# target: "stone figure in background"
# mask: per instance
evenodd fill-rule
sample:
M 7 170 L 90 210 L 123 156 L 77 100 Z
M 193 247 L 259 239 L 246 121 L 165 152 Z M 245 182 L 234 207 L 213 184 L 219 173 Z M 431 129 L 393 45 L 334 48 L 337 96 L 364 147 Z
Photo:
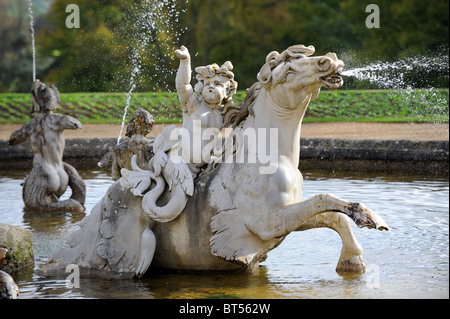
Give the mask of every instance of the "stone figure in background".
M 1 270 L 0 271 L 0 299 L 17 299 L 19 295 L 19 289 L 17 285 L 9 274 Z M 4 261 L 6 254 L 8 250 L 0 247 L 0 267 L 1 267 Z
M 78 120 L 72 117 L 53 113 L 59 102 L 59 92 L 55 86 L 47 86 L 37 79 L 31 92 L 32 98 L 32 108 L 31 113 L 36 113 L 35 117 L 12 134 L 9 141 L 9 146 L 28 141 L 34 154 L 32 170 L 25 180 L 23 188 L 23 198 L 26 209 L 44 211 L 74 211 L 81 212 L 85 210 L 84 205 L 86 194 L 86 188 L 85 184 L 74 167 L 62 161 L 65 142 L 62 133 L 64 129 L 79 129 L 83 126 Z M 59 197 L 64 194 L 69 185 L 73 193 L 69 199 L 60 201 Z
M 153 155 L 153 140 L 146 137 L 152 130 L 154 122 L 153 116 L 147 111 L 140 109 L 138 109 L 131 118 L 128 124 L 126 132 L 126 137 L 109 152 L 103 156 L 101 160 L 98 164 L 99 167 L 104 168 L 110 165 L 113 180 L 118 180 L 121 176 L 121 169 L 124 168 L 132 170 L 131 159 L 133 155 L 137 156 L 137 162 L 140 167 L 148 167 L 148 164 Z

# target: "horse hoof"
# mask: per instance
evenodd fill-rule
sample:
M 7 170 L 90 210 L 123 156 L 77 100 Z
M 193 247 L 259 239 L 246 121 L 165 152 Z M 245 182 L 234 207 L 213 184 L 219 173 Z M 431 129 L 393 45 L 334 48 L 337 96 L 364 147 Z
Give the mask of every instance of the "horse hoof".
M 368 208 L 363 204 L 359 203 L 350 203 L 348 207 L 348 216 L 355 222 L 357 226 L 361 228 L 365 227 L 378 229 L 379 231 L 385 230 L 389 230 L 387 223 L 383 219 L 383 218 L 373 211 Z
M 336 272 L 340 273 L 341 272 L 364 272 L 365 268 L 365 266 L 363 258 L 361 255 L 353 255 L 349 256 L 345 256 L 345 257 L 341 256 L 341 257 L 336 268 Z

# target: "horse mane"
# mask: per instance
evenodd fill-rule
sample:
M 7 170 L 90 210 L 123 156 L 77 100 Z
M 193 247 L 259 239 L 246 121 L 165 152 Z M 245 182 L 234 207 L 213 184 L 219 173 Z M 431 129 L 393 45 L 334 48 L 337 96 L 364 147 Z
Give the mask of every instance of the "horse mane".
M 246 91 L 247 94 L 243 102 L 244 103 L 236 104 L 231 103 L 225 106 L 222 113 L 224 120 L 223 128 L 230 126 L 235 127 L 239 125 L 246 120 L 249 115 L 255 116 L 253 109 L 255 101 L 261 90 L 262 86 L 260 82 L 256 82 L 248 89 Z
M 269 53 L 266 58 L 266 62 L 259 73 L 257 77 L 259 81 L 253 84 L 246 92 L 247 94 L 243 103 L 236 105 L 232 103 L 224 107 L 222 113 L 224 120 L 224 124 L 223 129 L 231 125 L 234 128 L 243 123 L 249 115 L 255 116 L 253 109 L 256 99 L 263 88 L 263 84 L 267 84 L 271 79 L 271 73 L 279 64 L 294 58 L 304 58 L 311 55 L 315 52 L 315 48 L 312 46 L 305 47 L 304 45 L 293 45 L 280 54 L 276 51 Z

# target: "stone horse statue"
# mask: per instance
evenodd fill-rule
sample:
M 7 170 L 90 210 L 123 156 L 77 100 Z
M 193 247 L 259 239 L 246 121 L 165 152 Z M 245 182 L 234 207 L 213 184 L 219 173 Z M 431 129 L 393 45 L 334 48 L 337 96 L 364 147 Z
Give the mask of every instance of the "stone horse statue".
M 142 275 L 147 268 L 142 266 L 150 261 L 153 267 L 182 270 L 204 270 L 215 271 L 244 269 L 250 271 L 257 271 L 260 262 L 265 260 L 268 252 L 279 245 L 290 232 L 322 227 L 328 227 L 339 233 L 343 245 L 336 271 L 362 271 L 364 267 L 361 247 L 354 237 L 351 226 L 351 219 L 359 226 L 384 230 L 389 228 L 381 217 L 361 203 L 349 202 L 329 194 L 321 194 L 302 201 L 302 175 L 298 169 L 299 161 L 301 122 L 308 104 L 317 97 L 322 86 L 332 89 L 339 89 L 344 84 L 339 73 L 344 64 L 333 52 L 323 56 L 311 57 L 315 50 L 313 46 L 294 45 L 281 53 L 273 52 L 269 54 L 257 77 L 258 81 L 247 92 L 247 96 L 242 105 L 229 107 L 224 111 L 225 125 L 233 124 L 235 134 L 230 143 L 234 151 L 224 151 L 229 155 L 206 174 L 201 174 L 194 179 L 194 191 L 180 215 L 170 222 L 158 223 L 149 216 L 142 207 L 142 197 L 135 197 L 130 190 L 121 186 L 120 180 L 111 186 L 104 198 L 81 223 L 81 228 L 69 238 L 69 248 L 55 254 L 42 272 L 48 275 L 70 263 L 79 264 L 81 271 L 113 277 L 129 277 Z M 245 140 L 233 142 L 249 132 L 255 132 L 253 141 Z M 266 154 L 265 144 L 270 139 L 270 161 L 262 160 Z M 165 191 L 166 199 L 170 196 L 170 189 Z M 149 236 L 148 228 L 154 236 Z

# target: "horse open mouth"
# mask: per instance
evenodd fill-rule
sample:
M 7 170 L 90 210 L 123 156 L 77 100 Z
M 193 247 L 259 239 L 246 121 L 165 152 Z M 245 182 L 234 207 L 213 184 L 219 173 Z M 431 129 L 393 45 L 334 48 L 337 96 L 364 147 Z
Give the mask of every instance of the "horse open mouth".
M 343 84 L 343 80 L 340 73 L 342 70 L 343 69 L 339 68 L 332 73 L 327 75 L 320 78 L 321 82 L 328 88 L 331 89 L 335 89 L 340 88 Z

